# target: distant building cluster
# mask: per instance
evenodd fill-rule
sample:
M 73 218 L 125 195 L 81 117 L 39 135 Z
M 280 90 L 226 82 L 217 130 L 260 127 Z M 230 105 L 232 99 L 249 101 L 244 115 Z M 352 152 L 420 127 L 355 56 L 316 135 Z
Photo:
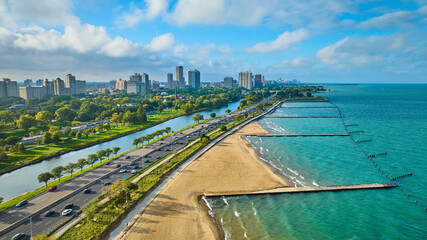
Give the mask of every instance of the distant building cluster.
M 42 79 L 36 80 L 35 85 L 32 79 L 28 79 L 24 80 L 23 85 L 18 87 L 18 83 L 7 78 L 3 78 L 3 79 L 0 83 L 0 98 L 13 97 L 20 97 L 25 99 L 38 98 L 42 97 L 44 95 L 59 95 L 70 94 L 68 95 L 85 94 L 86 92 L 86 81 L 80 80 L 76 80 L 75 76 L 68 74 L 65 77 L 65 81 L 59 78 L 57 78 L 51 81 L 47 79 Z

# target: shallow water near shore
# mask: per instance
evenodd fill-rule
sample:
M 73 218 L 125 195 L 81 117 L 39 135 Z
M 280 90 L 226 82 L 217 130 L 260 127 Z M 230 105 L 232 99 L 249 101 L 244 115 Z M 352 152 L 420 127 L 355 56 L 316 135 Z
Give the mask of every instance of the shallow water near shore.
M 332 185 L 389 182 L 389 178 L 412 172 L 413 176 L 395 180 L 399 187 L 392 189 L 366 190 L 339 192 L 308 193 L 212 198 L 208 199 L 218 221 L 229 239 L 427 239 L 427 214 L 424 209 L 427 205 L 427 194 L 425 187 L 427 183 L 425 154 L 427 150 L 427 140 L 424 135 L 427 131 L 427 85 L 354 85 L 352 86 L 328 86 L 333 92 L 320 94 L 328 98 L 340 108 L 346 125 L 349 132 L 362 131 L 364 133 L 354 133 L 350 135 L 355 141 L 372 140 L 371 142 L 361 142 L 358 147 L 350 137 L 247 137 L 251 144 L 257 151 L 261 158 L 298 186 Z M 345 133 L 345 128 L 340 119 L 298 119 L 266 118 L 260 120 L 260 124 L 271 133 L 293 133 L 310 134 Z M 326 116 L 325 113 L 334 113 L 334 109 L 324 108 L 279 108 L 275 114 L 288 115 Z M 286 103 L 288 107 L 329 107 L 328 103 Z M 374 158 L 374 163 L 365 155 L 387 152 L 387 155 Z

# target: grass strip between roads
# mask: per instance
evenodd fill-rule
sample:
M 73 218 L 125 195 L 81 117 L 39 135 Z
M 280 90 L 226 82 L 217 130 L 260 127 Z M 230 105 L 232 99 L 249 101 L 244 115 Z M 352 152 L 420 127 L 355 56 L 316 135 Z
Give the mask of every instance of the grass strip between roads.
M 129 212 L 153 190 L 171 173 L 181 165 L 186 160 L 196 153 L 210 142 L 226 132 L 227 131 L 218 131 L 219 127 L 209 132 L 210 141 L 203 143 L 199 141 L 190 146 L 185 150 L 177 154 L 168 161 L 158 167 L 142 178 L 135 184 L 131 185 L 126 197 L 122 194 L 113 198 L 109 201 L 102 205 L 98 204 L 103 198 L 108 197 L 104 195 L 95 199 L 82 210 L 85 216 L 79 223 L 64 233 L 59 239 L 92 239 L 96 237 L 101 239 L 106 236 L 110 230 L 120 222 L 126 215 Z M 229 125 L 227 130 L 254 116 L 249 116 L 238 121 L 234 120 Z M 168 155 L 156 162 L 158 162 L 168 157 Z M 144 170 L 147 171 L 149 167 Z

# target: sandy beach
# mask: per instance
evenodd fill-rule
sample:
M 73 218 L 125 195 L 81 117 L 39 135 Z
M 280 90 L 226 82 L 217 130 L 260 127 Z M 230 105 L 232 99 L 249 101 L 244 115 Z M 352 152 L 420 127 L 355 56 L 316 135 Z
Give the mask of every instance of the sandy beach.
M 286 186 L 289 186 L 286 180 L 276 174 L 258 158 L 256 152 L 242 136 L 248 134 L 257 134 L 268 133 L 257 123 L 251 123 L 236 133 L 226 138 L 201 157 L 191 163 L 163 189 L 160 193 L 136 219 L 130 226 L 128 230 L 120 239 L 215 239 L 221 238 L 221 233 L 196 197 L 206 192 L 218 192 L 237 191 L 260 190 Z

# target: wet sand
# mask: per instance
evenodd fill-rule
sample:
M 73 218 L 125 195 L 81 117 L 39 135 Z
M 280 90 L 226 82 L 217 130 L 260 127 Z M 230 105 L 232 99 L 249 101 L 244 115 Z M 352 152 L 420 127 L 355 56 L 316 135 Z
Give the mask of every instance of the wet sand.
M 129 226 L 129 230 L 119 239 L 217 239 L 221 238 L 222 234 L 197 198 L 205 192 L 250 191 L 269 189 L 278 187 L 289 186 L 287 181 L 272 171 L 270 167 L 261 161 L 252 147 L 242 136 L 248 134 L 264 134 L 268 133 L 257 123 L 251 123 L 219 143 L 198 159 L 192 162 L 172 180 L 135 220 Z

